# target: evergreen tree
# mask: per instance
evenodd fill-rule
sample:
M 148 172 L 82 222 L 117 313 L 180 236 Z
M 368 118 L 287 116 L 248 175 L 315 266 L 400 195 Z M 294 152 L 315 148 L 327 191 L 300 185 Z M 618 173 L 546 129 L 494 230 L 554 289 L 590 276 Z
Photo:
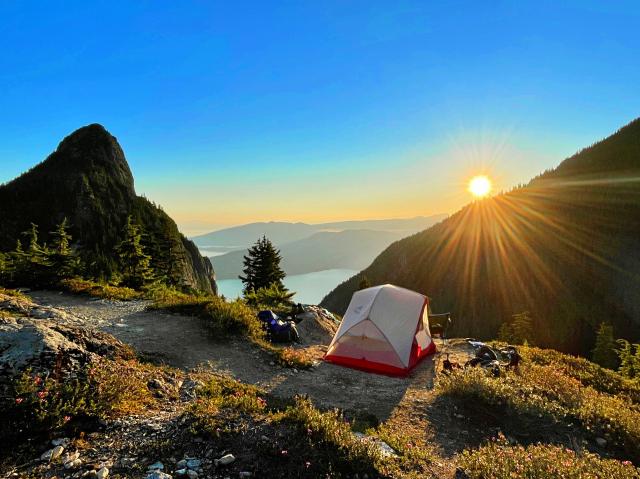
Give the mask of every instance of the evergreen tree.
M 371 284 L 367 276 L 365 274 L 361 279 L 358 286 L 358 290 L 361 290 L 366 289 L 371 287 Z
M 634 353 L 634 346 L 637 353 L 639 345 L 632 345 L 630 342 L 624 339 L 618 339 L 617 341 L 620 347 L 617 351 L 620 364 L 618 368 L 618 372 L 629 379 L 636 377 L 636 375 L 640 374 L 640 370 L 636 370 L 636 359 Z
M 268 288 L 275 284 L 283 291 L 287 291 L 282 281 L 286 275 L 280 267 L 281 256 L 270 240 L 263 236 L 248 251 L 248 255 L 244 256 L 243 263 L 244 266 L 243 271 L 244 276 L 239 277 L 244 285 L 243 291 L 245 295 L 251 292 L 257 291 L 263 288 Z
M 517 344 L 524 344 L 526 343 L 531 345 L 535 344 L 535 330 L 533 325 L 533 321 L 528 310 L 520 313 L 513 315 L 513 321 L 512 325 L 514 340 Z
M 528 310 L 514 315 L 513 314 L 511 321 L 502 324 L 498 332 L 498 339 L 513 344 L 535 344 L 535 330 L 533 326 L 533 321 Z
M 31 286 L 40 286 L 49 284 L 51 271 L 47 255 L 48 251 L 46 246 L 41 246 L 38 241 L 39 236 L 38 231 L 38 226 L 32 222 L 30 229 L 22 233 L 28 240 L 29 245 L 27 251 L 23 253 L 21 244 L 16 246 L 20 247 L 16 254 L 22 256 L 17 264 L 18 268 L 16 274 L 19 281 Z
M 615 369 L 617 365 L 616 344 L 614 337 L 613 326 L 608 323 L 602 322 L 599 327 L 596 338 L 595 346 L 592 352 L 592 361 L 603 367 L 611 369 Z
M 61 223 L 57 225 L 55 231 L 51 232 L 53 239 L 52 246 L 49 252 L 50 262 L 55 276 L 59 279 L 72 277 L 78 269 L 78 259 L 71 249 L 70 245 L 71 241 L 71 236 L 68 231 L 68 222 L 66 216 Z
M 277 283 L 273 283 L 270 287 L 247 292 L 245 298 L 248 304 L 259 307 L 262 309 L 285 309 L 290 308 L 293 304 L 292 298 L 295 294 L 294 292 L 290 292 Z
M 178 236 L 170 234 L 165 234 L 162 239 L 162 246 L 160 255 L 156 265 L 158 273 L 163 277 L 165 282 L 172 286 L 183 286 L 183 275 L 181 266 L 186 260 L 185 250 Z
M 133 221 L 131 216 L 128 216 L 124 234 L 125 238 L 116 248 L 119 258 L 123 274 L 123 284 L 133 288 L 140 288 L 149 282 L 152 278 L 152 271 L 150 267 L 151 257 L 146 254 L 141 243 L 142 235 L 141 228 Z

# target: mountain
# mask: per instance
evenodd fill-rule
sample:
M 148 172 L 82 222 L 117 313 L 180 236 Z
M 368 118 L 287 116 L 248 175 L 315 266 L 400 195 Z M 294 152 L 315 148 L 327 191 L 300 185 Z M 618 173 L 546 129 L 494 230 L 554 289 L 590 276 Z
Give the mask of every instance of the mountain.
M 363 274 L 374 284 L 393 283 L 431 296 L 433 312 L 451 311 L 455 320 L 450 334 L 490 338 L 516 313 L 529 311 L 534 321 L 539 344 L 571 352 L 588 353 L 592 347 L 595 327 L 603 321 L 612 323 L 617 336 L 637 340 L 640 336 L 640 118 L 604 140 L 589 147 L 562 162 L 558 167 L 535 178 L 527 185 L 488 199 L 474 202 L 439 224 L 393 244 L 377 257 L 368 268 L 339 286 L 322 300 L 322 306 L 343 314 Z
M 300 274 L 331 269 L 346 269 L 359 270 L 369 265 L 371 261 L 375 257 L 394 241 L 404 236 L 400 233 L 381 231 L 359 230 L 348 230 L 337 232 L 320 232 L 303 239 L 284 244 L 279 247 L 282 258 L 281 266 L 286 273 L 290 275 Z M 243 257 L 248 251 L 244 249 L 211 258 L 217 274 L 218 279 L 236 279 L 242 272 Z
M 100 125 L 92 124 L 79 129 L 64 139 L 47 159 L 11 182 L 0 186 L 0 252 L 15 248 L 17 238 L 34 223 L 39 227 L 41 240 L 47 241 L 55 225 L 67 218 L 71 226 L 70 230 L 76 247 L 92 275 L 108 279 L 118 268 L 113 249 L 123 238 L 123 230 L 128 214 L 143 227 L 145 234 L 144 245 L 148 254 L 153 255 L 152 268 L 162 260 L 175 262 L 175 267 L 185 285 L 208 292 L 215 292 L 216 288 L 213 268 L 208 258 L 203 258 L 194 244 L 180 233 L 174 221 L 159 207 L 142 197 L 136 195 L 133 177 L 123 151 L 116 139 Z
M 246 248 L 254 243 L 259 237 L 266 235 L 275 245 L 279 245 L 307 238 L 316 233 L 326 231 L 361 230 L 392 231 L 408 235 L 426 228 L 447 217 L 442 214 L 434 216 L 399 219 L 349 221 L 315 224 L 280 222 L 258 222 L 229 228 L 194 237 L 193 241 L 201 248 L 224 247 L 234 247 L 238 249 Z

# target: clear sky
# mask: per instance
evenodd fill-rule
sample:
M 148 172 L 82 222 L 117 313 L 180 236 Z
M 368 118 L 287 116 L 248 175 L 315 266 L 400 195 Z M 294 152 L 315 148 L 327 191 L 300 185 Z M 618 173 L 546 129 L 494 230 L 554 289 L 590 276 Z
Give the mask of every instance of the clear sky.
M 476 1 L 463 2 L 391 1 L 196 2 L 182 1 L 34 2 L 0 1 L 0 182 L 7 181 L 46 157 L 63 137 L 84 124 L 99 122 L 120 140 L 136 179 L 137 190 L 163 206 L 189 235 L 244 222 L 272 220 L 318 221 L 412 216 L 454 211 L 470 200 L 464 186 L 473 174 L 488 173 L 499 190 L 519 184 L 640 115 L 640 2 Z

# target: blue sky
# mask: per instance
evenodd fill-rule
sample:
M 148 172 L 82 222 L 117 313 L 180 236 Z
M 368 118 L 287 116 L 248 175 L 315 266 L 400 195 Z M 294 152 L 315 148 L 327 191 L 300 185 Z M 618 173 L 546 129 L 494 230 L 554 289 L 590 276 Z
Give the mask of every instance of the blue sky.
M 137 190 L 162 205 L 189 235 L 222 226 L 260 220 L 322 221 L 452 212 L 470 200 L 464 185 L 476 173 L 490 174 L 498 190 L 522 182 L 640 115 L 640 2 L 426 2 L 422 1 L 170 2 L 29 2 L 0 2 L 0 181 L 7 181 L 46 157 L 66 134 L 87 123 L 102 122 L 121 142 L 136 178 Z

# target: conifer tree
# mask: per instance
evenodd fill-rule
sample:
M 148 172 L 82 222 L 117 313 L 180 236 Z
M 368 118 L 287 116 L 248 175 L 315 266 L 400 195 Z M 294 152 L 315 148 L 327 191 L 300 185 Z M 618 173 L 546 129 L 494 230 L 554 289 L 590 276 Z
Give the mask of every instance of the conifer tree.
M 624 339 L 618 339 L 617 342 L 620 346 L 617 352 L 620 364 L 617 371 L 624 376 L 631 379 L 640 373 L 640 370 L 636 371 L 636 362 L 634 352 L 634 346 L 628 341 Z M 639 345 L 635 345 L 636 351 L 637 351 Z
M 244 285 L 243 291 L 245 295 L 249 293 L 257 291 L 264 288 L 269 288 L 274 284 L 281 290 L 285 292 L 287 291 L 282 281 L 286 275 L 280 267 L 281 258 L 280 253 L 266 236 L 262 236 L 248 251 L 248 255 L 244 256 L 243 263 L 244 266 L 243 271 L 244 276 L 239 277 Z
M 53 238 L 52 247 L 49 254 L 51 264 L 55 274 L 59 279 L 71 277 L 77 269 L 78 265 L 78 261 L 76 257 L 73 253 L 70 246 L 71 240 L 71 236 L 68 231 L 68 222 L 66 216 L 61 223 L 57 225 L 55 231 L 51 232 Z
M 142 235 L 140 226 L 135 223 L 129 214 L 125 227 L 124 234 L 125 238 L 116 248 L 119 258 L 123 274 L 123 284 L 133 288 L 140 288 L 149 282 L 152 278 L 152 271 L 150 267 L 151 257 L 146 254 L 141 243 Z
M 616 344 L 612 325 L 602 322 L 599 327 L 596 338 L 595 346 L 592 352 L 592 360 L 596 363 L 603 367 L 611 369 L 616 369 L 617 363 Z
M 365 274 L 361 279 L 358 286 L 358 290 L 361 290 L 366 289 L 371 287 L 371 284 L 367 276 Z

